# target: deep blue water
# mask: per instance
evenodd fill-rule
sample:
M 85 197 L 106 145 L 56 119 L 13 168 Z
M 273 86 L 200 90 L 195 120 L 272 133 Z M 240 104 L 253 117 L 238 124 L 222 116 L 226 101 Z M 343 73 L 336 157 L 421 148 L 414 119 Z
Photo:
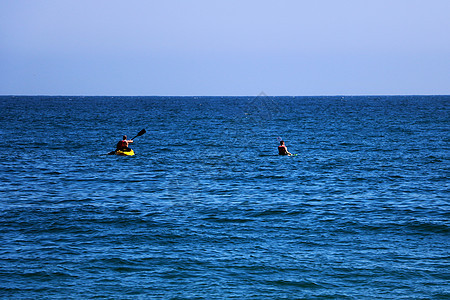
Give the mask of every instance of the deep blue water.
M 4 145 L 0 151 L 1 198 L 0 213 L 0 298 L 49 299 L 103 298 L 110 299 L 450 299 L 449 106 L 450 96 L 315 97 L 10 97 L 0 97 L 0 135 Z M 107 156 L 124 133 L 131 138 L 145 127 L 148 133 L 135 139 L 133 157 Z M 285 140 L 289 151 L 299 155 L 288 157 L 277 156 L 278 135 Z

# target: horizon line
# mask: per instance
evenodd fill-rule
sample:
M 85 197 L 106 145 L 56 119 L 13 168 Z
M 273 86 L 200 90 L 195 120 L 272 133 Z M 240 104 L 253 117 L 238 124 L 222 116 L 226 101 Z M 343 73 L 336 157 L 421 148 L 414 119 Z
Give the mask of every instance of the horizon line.
M 94 95 L 82 94 L 78 95 L 72 94 L 0 94 L 0 97 L 378 97 L 401 96 L 450 96 L 450 94 L 339 94 L 331 95 L 333 94 L 313 95 L 276 95 L 260 94 L 262 93 L 255 95 Z

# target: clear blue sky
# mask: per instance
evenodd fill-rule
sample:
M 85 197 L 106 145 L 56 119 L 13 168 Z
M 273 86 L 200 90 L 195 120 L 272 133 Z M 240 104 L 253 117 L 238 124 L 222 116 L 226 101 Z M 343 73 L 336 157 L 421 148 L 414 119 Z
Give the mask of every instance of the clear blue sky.
M 450 94 L 450 0 L 248 0 L 125 0 L 0 0 L 0 95 L 256 95 L 263 91 L 268 95 L 303 95 Z

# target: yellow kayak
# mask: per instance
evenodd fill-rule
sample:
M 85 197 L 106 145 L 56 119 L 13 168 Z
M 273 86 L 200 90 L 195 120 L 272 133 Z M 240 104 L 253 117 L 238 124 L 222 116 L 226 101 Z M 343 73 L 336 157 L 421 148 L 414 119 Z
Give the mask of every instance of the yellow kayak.
M 117 150 L 115 151 L 115 155 L 126 156 L 131 156 L 135 155 L 134 151 L 131 149 L 129 150 Z

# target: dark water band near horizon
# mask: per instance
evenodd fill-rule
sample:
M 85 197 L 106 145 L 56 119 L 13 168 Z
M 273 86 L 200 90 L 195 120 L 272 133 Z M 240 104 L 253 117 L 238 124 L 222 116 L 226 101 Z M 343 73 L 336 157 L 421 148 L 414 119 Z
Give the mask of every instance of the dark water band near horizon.
M 0 298 L 5 299 L 405 299 L 450 299 L 449 112 L 450 96 L 270 97 L 262 95 L 256 97 L 84 97 L 0 96 L 0 134 L 5 146 L 1 148 L 0 263 Z M 135 139 L 131 146 L 137 155 L 130 157 L 107 155 L 124 134 L 133 137 L 144 127 L 147 133 Z M 278 137 L 282 137 L 293 157 L 277 156 Z

